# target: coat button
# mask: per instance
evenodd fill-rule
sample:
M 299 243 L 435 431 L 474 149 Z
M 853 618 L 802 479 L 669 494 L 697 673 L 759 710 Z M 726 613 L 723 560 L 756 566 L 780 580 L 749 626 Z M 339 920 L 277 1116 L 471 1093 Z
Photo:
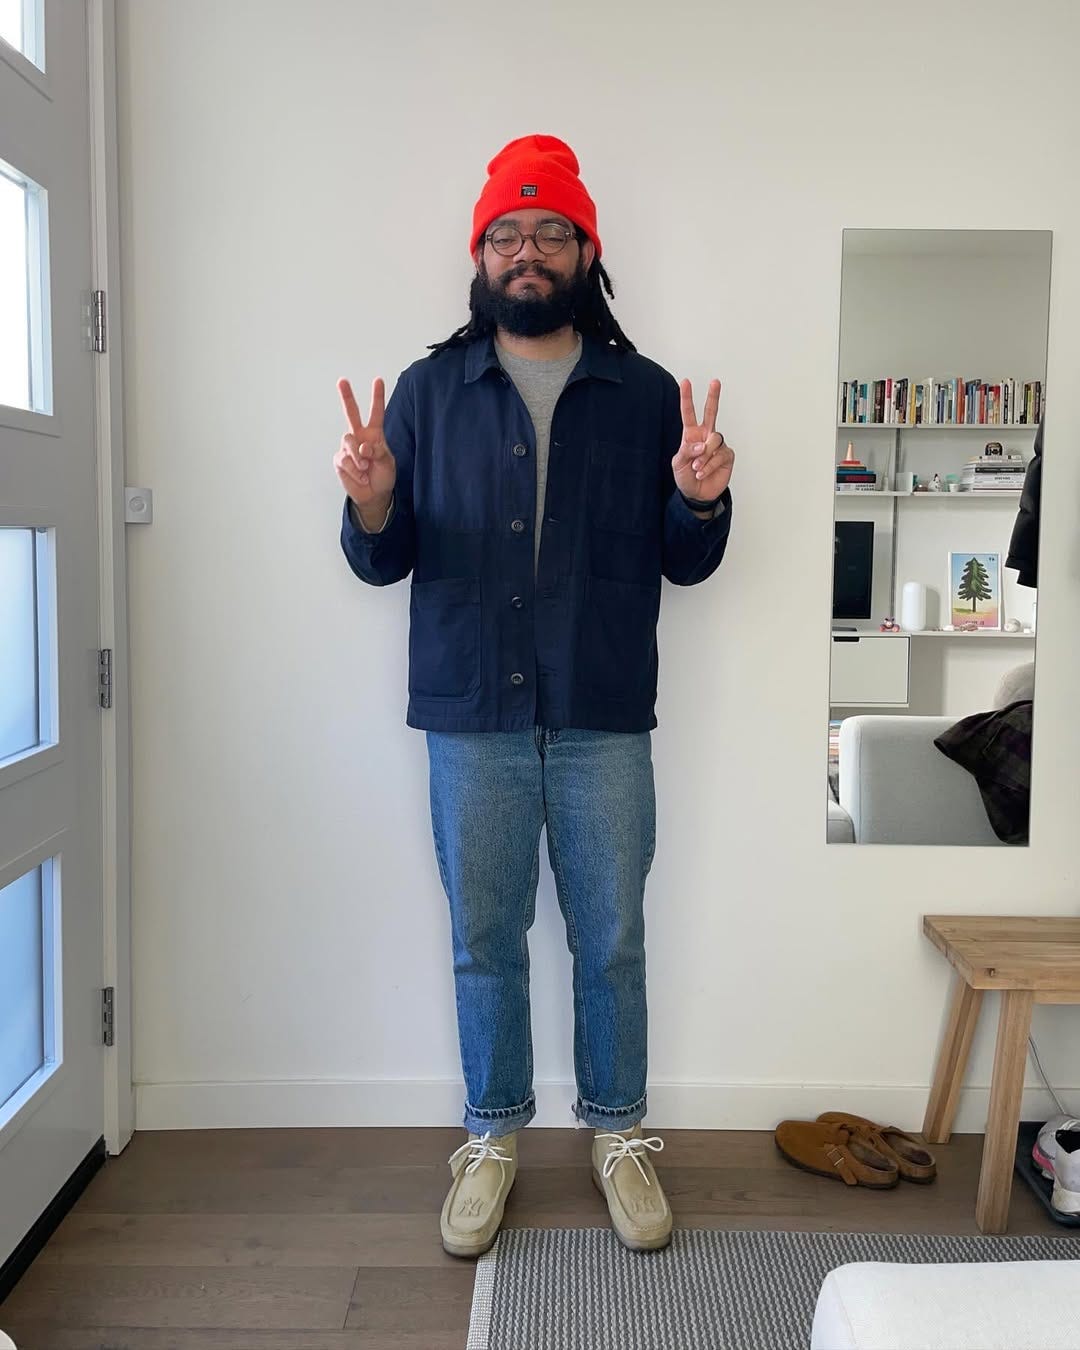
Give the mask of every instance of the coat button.
M 518 687 L 524 683 L 524 675 L 518 672 L 514 672 L 510 677 L 510 683 Z
M 518 443 L 513 446 L 513 454 L 518 457 L 524 457 L 527 453 L 527 447 L 523 444 Z
M 519 609 L 523 608 L 524 604 L 523 598 L 519 596 L 514 596 L 511 600 L 511 604 L 515 609 Z
M 525 524 L 523 520 L 520 519 L 516 519 L 511 522 L 511 529 L 516 533 L 521 533 L 525 528 Z

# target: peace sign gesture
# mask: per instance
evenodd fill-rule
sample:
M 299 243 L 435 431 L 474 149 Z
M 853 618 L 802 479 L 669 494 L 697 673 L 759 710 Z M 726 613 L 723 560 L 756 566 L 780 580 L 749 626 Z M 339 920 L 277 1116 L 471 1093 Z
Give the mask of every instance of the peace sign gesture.
M 385 515 L 396 481 L 396 463 L 383 434 L 385 393 L 383 379 L 377 378 L 373 381 L 371 409 L 366 423 L 362 420 L 349 380 L 340 379 L 337 386 L 349 428 L 333 461 L 341 485 L 360 511 L 368 507 L 370 516 Z
M 683 495 L 693 500 L 710 501 L 721 495 L 728 486 L 734 465 L 735 453 L 726 443 L 722 434 L 715 431 L 722 384 L 716 378 L 710 382 L 701 421 L 696 415 L 691 382 L 685 379 L 680 382 L 680 401 L 683 427 L 681 445 L 671 462 L 676 484 Z

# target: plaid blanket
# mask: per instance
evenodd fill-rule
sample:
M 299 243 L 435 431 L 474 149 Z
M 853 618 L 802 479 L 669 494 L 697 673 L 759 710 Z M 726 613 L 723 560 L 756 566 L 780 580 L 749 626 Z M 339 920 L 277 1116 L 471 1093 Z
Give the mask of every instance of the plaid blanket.
M 934 743 L 941 752 L 971 773 L 976 779 L 991 826 L 999 839 L 1008 844 L 1027 844 L 1029 837 L 1030 775 L 1033 702 L 1029 699 L 1015 701 L 1000 709 L 963 718 L 936 738 Z

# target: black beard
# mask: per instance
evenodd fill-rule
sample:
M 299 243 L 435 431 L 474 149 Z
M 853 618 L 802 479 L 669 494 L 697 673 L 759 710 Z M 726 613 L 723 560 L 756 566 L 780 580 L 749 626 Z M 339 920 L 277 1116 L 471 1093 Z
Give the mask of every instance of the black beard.
M 548 335 L 572 324 L 575 313 L 587 297 L 588 285 L 586 274 L 580 263 L 573 277 L 565 278 L 547 268 L 540 262 L 525 263 L 504 274 L 495 282 L 491 282 L 484 269 L 474 277 L 470 291 L 470 306 L 477 320 L 485 321 L 515 336 L 528 338 Z M 527 272 L 533 272 L 551 282 L 549 294 L 508 294 L 506 288 L 514 279 Z

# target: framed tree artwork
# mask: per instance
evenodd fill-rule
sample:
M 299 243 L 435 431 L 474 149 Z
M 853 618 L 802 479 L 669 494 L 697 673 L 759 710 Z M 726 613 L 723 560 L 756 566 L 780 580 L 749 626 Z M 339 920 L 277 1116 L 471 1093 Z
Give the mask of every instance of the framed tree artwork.
M 1001 599 L 1001 561 L 999 553 L 969 552 L 950 552 L 948 562 L 949 592 L 949 621 L 956 630 L 999 630 L 1002 626 Z

